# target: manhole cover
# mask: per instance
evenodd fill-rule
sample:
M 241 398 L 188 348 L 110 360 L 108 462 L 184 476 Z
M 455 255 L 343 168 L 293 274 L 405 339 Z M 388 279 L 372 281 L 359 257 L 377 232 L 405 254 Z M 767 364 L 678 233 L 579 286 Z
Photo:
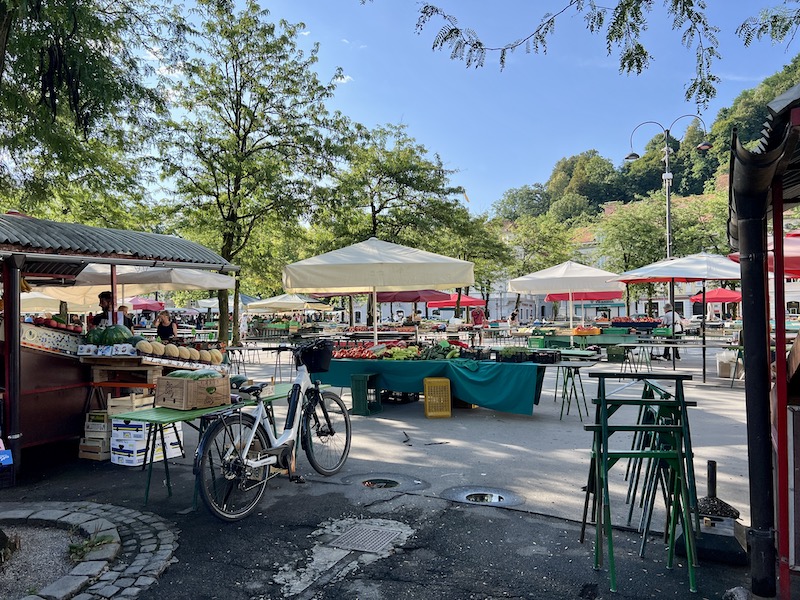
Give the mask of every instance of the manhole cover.
M 399 482 L 390 479 L 374 478 L 372 479 L 368 479 L 362 482 L 365 487 L 376 488 L 393 488 L 398 486 Z
M 372 473 L 353 474 L 342 478 L 342 482 L 346 484 L 356 484 L 363 489 L 364 488 L 376 490 L 383 489 L 389 490 L 393 493 L 419 492 L 430 487 L 429 483 L 423 480 L 399 473 L 381 472 L 370 472 Z
M 356 526 L 343 534 L 329 543 L 330 546 L 349 550 L 365 552 L 380 552 L 402 533 L 402 531 L 375 527 Z
M 523 499 L 509 490 L 498 488 L 494 488 L 475 486 L 460 486 L 446 489 L 441 492 L 440 496 L 448 500 L 473 504 L 478 504 L 492 506 L 515 506 L 523 503 Z

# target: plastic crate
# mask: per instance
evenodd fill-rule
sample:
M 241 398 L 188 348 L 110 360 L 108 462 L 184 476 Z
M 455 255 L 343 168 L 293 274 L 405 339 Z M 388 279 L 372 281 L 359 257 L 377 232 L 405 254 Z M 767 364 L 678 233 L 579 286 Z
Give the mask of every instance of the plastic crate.
M 450 380 L 447 378 L 424 378 L 423 382 L 424 386 L 424 413 L 427 418 L 442 418 L 451 416 L 451 407 Z
M 620 327 L 610 326 L 612 327 L 607 327 L 602 330 L 602 333 L 610 335 L 614 335 L 629 334 L 629 327 Z
M 618 346 L 610 346 L 606 349 L 608 362 L 613 363 L 624 363 L 626 356 L 626 351 L 624 347 Z
M 672 327 L 655 327 L 652 331 L 652 335 L 657 336 L 672 336 Z
M 381 393 L 377 386 L 377 374 L 351 374 L 352 415 L 368 416 L 382 411 Z
M 545 348 L 545 341 L 543 336 L 534 336 L 528 337 L 527 344 L 528 349 L 538 349 Z

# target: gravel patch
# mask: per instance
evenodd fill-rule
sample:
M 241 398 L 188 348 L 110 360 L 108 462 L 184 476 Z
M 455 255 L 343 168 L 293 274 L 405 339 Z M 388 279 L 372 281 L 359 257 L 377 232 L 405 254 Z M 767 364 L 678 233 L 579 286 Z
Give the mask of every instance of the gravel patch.
M 69 543 L 79 542 L 81 538 L 65 529 L 16 525 L 3 525 L 3 531 L 10 537 L 20 535 L 20 548 L 14 552 L 9 560 L 0 565 L 0 598 L 14 600 L 35 593 L 62 576 L 68 574 L 74 565 L 69 556 Z

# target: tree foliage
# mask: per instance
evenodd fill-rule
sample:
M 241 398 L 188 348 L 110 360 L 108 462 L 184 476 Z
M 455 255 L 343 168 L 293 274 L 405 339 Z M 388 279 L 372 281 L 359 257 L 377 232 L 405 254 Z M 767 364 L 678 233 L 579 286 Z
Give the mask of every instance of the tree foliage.
M 93 0 L 49 0 L 41 2 L 14 0 L 0 4 L 0 143 L 8 158 L 0 169 L 0 192 L 17 196 L 23 203 L 40 201 L 56 191 L 74 188 L 110 198 L 101 209 L 111 215 L 113 203 L 124 203 L 126 197 L 141 195 L 140 155 L 151 120 L 164 105 L 154 69 L 141 57 L 157 45 L 165 54 L 180 31 L 181 18 L 170 14 L 169 3 L 152 3 L 147 0 L 128 0 L 111 5 Z M 79 203 L 64 209 L 78 208 Z
M 214 232 L 207 244 L 227 260 L 235 260 L 247 247 L 258 225 L 270 219 L 296 220 L 310 205 L 314 184 L 331 171 L 337 148 L 328 135 L 339 124 L 329 116 L 324 104 L 333 94 L 334 85 L 320 83 L 312 68 L 316 60 L 316 47 L 308 57 L 295 46 L 300 26 L 283 23 L 278 25 L 268 22 L 268 13 L 251 1 L 237 14 L 231 1 L 200 0 L 195 11 L 199 24 L 191 33 L 189 51 L 184 61 L 174 66 L 179 76 L 175 84 L 175 117 L 167 121 L 159 144 L 165 175 L 175 183 L 177 229 L 189 237 L 196 237 L 198 231 Z M 222 332 L 227 328 L 227 291 L 219 293 Z
M 493 210 L 496 216 L 507 221 L 515 221 L 524 215 L 538 216 L 547 212 L 550 204 L 550 195 L 542 184 L 536 183 L 531 185 L 525 185 L 518 188 L 512 188 L 504 192 L 503 196 L 493 204 Z
M 312 221 L 317 229 L 327 229 L 338 247 L 373 237 L 405 243 L 415 243 L 425 247 L 436 237 L 438 230 L 451 224 L 455 210 L 460 206 L 456 194 L 463 194 L 463 189 L 450 183 L 450 178 L 455 172 L 445 169 L 439 155 L 429 156 L 429 151 L 408 135 L 404 125 L 386 125 L 365 133 L 358 142 L 351 145 L 347 151 L 348 165 L 333 175 L 334 183 L 326 193 L 327 200 L 321 204 Z

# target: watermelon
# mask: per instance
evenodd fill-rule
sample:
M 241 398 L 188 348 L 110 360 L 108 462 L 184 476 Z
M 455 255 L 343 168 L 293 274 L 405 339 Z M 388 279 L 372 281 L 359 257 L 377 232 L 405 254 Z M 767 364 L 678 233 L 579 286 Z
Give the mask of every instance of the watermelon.
M 87 344 L 99 345 L 103 344 L 103 339 L 104 329 L 98 328 L 93 328 L 87 332 L 85 336 L 85 340 Z
M 201 369 L 190 372 L 193 374 L 188 378 L 195 380 L 208 379 L 212 379 L 221 378 L 222 374 L 215 370 L 211 369 Z
M 193 379 L 194 371 L 185 369 L 175 370 L 170 372 L 167 376 L 176 378 Z
M 102 344 L 107 345 L 122 344 L 127 342 L 133 335 L 129 328 L 128 328 L 123 325 L 112 325 L 105 328 L 102 338 Z
M 127 340 L 126 339 L 126 343 L 133 345 L 134 347 L 141 341 L 147 341 L 146 338 L 140 335 L 134 335 Z

